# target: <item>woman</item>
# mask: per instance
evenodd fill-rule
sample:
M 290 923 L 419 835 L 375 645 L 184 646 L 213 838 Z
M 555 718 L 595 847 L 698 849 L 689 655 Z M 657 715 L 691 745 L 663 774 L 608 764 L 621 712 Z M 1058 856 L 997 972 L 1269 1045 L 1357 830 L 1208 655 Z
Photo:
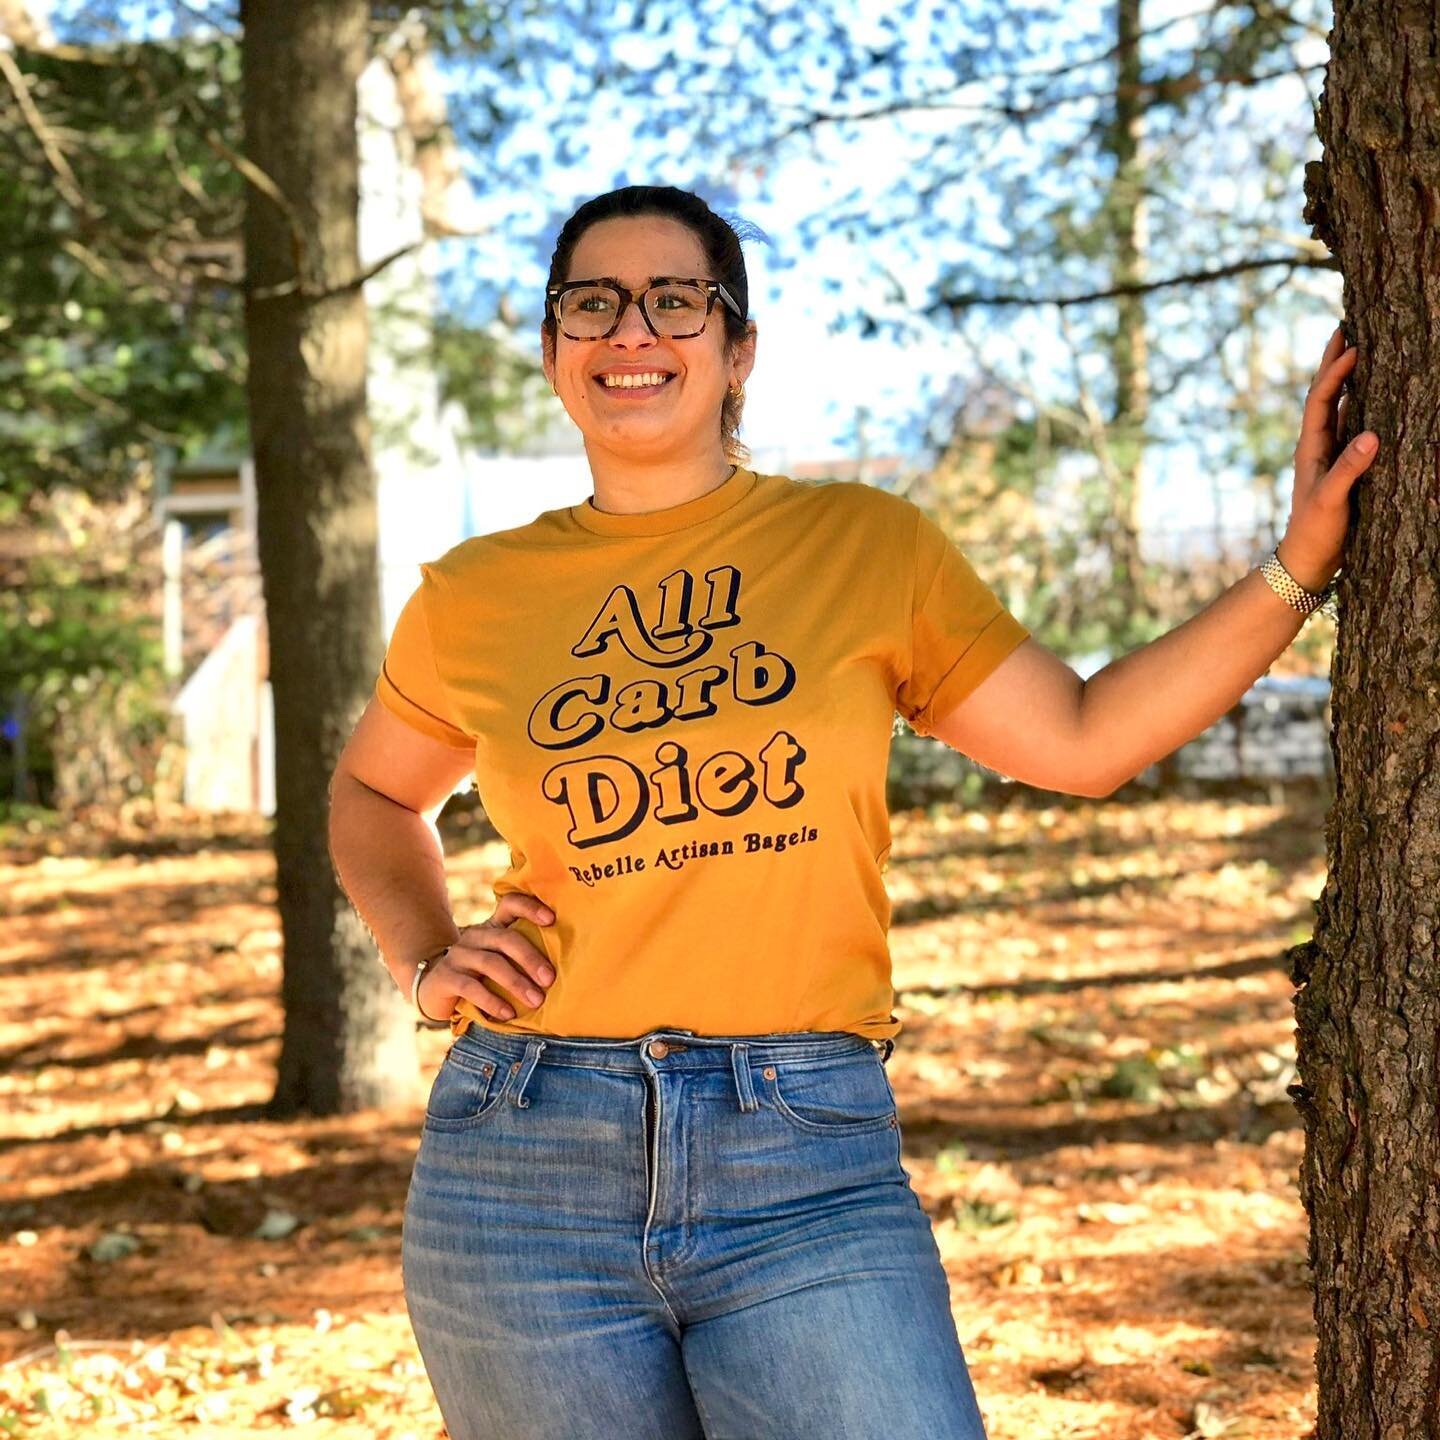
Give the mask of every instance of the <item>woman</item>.
M 584 437 L 594 495 L 513 529 L 465 541 L 429 565 L 397 623 L 375 693 L 336 769 L 331 844 L 342 882 L 422 1016 L 449 1020 L 454 1039 L 431 1091 L 405 1213 L 402 1255 L 406 1300 L 426 1368 L 453 1439 L 984 1437 L 930 1224 L 909 1183 L 886 1062 L 896 1031 L 888 952 L 886 764 L 894 712 L 996 770 L 1046 789 L 1101 797 L 1222 715 L 1290 642 L 1339 564 L 1348 486 L 1370 461 L 1354 445 L 1323 478 L 1341 413 L 1333 402 L 1355 356 L 1333 337 L 1305 410 L 1291 523 L 1275 557 L 1186 624 L 1083 682 L 1011 615 L 934 523 L 907 500 L 853 482 L 809 484 L 747 470 L 735 433 L 757 342 L 738 237 L 693 194 L 630 186 L 584 204 L 559 234 L 541 336 L 546 375 Z M 490 920 L 455 925 L 433 816 L 472 768 L 481 800 L 512 853 Z

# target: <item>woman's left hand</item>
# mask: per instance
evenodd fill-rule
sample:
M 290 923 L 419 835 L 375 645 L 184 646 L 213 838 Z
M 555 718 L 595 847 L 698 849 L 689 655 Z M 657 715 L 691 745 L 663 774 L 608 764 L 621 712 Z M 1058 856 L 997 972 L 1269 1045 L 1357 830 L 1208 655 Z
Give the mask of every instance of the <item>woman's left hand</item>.
M 1371 465 L 1378 449 L 1378 438 L 1373 431 L 1362 431 L 1335 459 L 1334 451 L 1347 411 L 1350 396 L 1339 393 L 1359 353 L 1355 347 L 1344 347 L 1342 328 L 1336 327 L 1306 398 L 1300 435 L 1294 455 L 1295 480 L 1288 526 L 1277 548 L 1281 562 L 1300 584 L 1311 591 L 1322 591 L 1338 570 L 1349 519 L 1349 491 L 1356 480 Z

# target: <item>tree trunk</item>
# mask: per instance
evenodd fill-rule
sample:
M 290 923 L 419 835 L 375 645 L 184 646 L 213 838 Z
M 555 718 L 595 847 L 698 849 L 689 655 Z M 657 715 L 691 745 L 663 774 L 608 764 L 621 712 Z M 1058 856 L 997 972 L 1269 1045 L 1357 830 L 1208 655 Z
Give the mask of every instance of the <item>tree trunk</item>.
M 367 699 L 382 656 L 377 563 L 377 527 L 366 388 L 368 325 L 358 257 L 357 81 L 366 59 L 368 7 L 363 0 L 247 0 L 243 7 L 243 95 L 246 154 L 254 168 L 246 205 L 248 400 L 257 481 L 259 548 L 266 610 L 276 735 L 275 857 L 284 953 L 284 1035 L 271 1114 L 332 1113 L 411 1099 L 416 1085 L 414 1020 L 337 881 L 327 847 L 328 780 L 345 740 Z
M 1116 330 L 1110 346 L 1114 379 L 1114 406 L 1110 447 L 1113 463 L 1108 524 L 1113 581 L 1111 591 L 1121 617 L 1135 618 L 1153 613 L 1144 581 L 1140 549 L 1140 506 L 1150 389 L 1144 296 L 1132 294 L 1117 298 Z M 1145 164 L 1141 151 L 1146 102 L 1140 91 L 1142 76 L 1142 0 L 1118 0 L 1116 7 L 1116 104 L 1107 146 L 1116 163 L 1106 202 L 1114 241 L 1112 274 L 1116 285 L 1134 285 L 1143 282 L 1147 244 Z
M 1307 219 L 1338 257 L 1345 279 L 1346 335 L 1360 346 L 1348 430 L 1373 429 L 1382 442 L 1377 460 L 1355 490 L 1339 595 L 1343 615 L 1332 670 L 1336 796 L 1327 826 L 1328 871 L 1313 939 L 1294 954 L 1299 1078 L 1292 1090 L 1307 1131 L 1300 1192 L 1310 1218 L 1319 1398 L 1318 1440 L 1413 1440 L 1440 1435 L 1440 1076 L 1440 543 L 1437 507 L 1440 423 L 1440 12 L 1412 0 L 1335 0 L 1331 59 L 1317 122 L 1324 158 L 1307 166 Z

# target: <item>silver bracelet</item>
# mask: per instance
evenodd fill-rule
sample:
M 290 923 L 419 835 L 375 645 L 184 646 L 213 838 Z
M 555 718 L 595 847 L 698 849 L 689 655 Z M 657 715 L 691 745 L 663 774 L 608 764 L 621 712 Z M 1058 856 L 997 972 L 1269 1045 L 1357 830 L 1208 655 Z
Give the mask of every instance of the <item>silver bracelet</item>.
M 1317 592 L 1306 589 L 1288 572 L 1279 558 L 1277 546 L 1260 566 L 1260 572 L 1273 591 L 1296 611 L 1306 616 L 1320 608 L 1333 617 L 1337 614 L 1334 604 L 1337 587 L 1336 579 L 1332 578 L 1323 590 Z
M 419 1002 L 419 987 L 426 970 L 435 962 L 447 955 L 452 947 L 448 945 L 440 951 L 421 959 L 418 963 L 412 982 L 410 996 L 412 1005 L 423 1020 L 432 1025 L 444 1025 L 449 1023 L 431 1016 L 424 1011 Z

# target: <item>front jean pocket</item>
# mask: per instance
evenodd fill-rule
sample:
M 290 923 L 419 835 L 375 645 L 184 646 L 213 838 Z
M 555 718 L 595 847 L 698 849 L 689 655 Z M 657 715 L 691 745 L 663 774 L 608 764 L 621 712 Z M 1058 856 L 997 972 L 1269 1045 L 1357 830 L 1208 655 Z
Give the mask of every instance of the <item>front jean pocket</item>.
M 780 1062 L 763 1067 L 761 1075 L 775 1110 L 791 1124 L 812 1134 L 855 1135 L 897 1126 L 896 1101 L 882 1063 L 874 1053 L 836 1063 Z
M 495 1061 L 458 1056 L 452 1048 L 443 1061 L 432 1085 L 425 1111 L 424 1124 L 427 1129 L 446 1132 L 467 1129 L 484 1121 L 500 1104 L 508 1089 L 513 1070 L 500 1070 Z

